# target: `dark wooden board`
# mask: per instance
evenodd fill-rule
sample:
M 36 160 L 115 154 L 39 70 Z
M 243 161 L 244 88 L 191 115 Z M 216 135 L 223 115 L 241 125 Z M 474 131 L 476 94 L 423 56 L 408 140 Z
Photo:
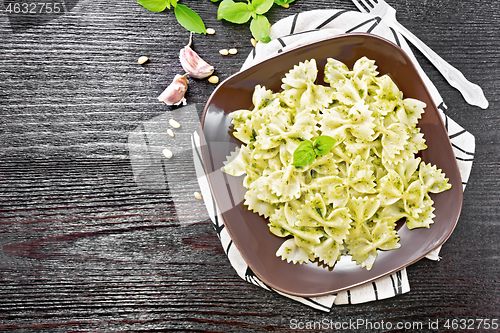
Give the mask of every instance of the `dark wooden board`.
M 177 195 L 191 196 L 198 189 L 190 183 L 183 188 L 144 190 L 136 185 L 128 154 L 127 139 L 130 132 L 151 118 L 176 109 L 160 104 L 156 98 L 176 74 L 183 71 L 176 57 L 190 36 L 176 22 L 172 12 L 152 13 L 133 2 L 81 1 L 72 3 L 71 12 L 40 24 L 12 31 L 6 13 L 0 15 L 0 330 L 24 332 L 45 331 L 158 331 L 164 330 L 237 332 L 248 331 L 291 331 L 290 320 L 347 322 L 361 320 L 376 322 L 419 322 L 440 321 L 442 331 L 447 319 L 500 319 L 500 189 L 499 101 L 500 81 L 500 5 L 498 1 L 392 0 L 400 21 L 439 54 L 484 89 L 491 106 L 484 110 L 466 104 L 461 96 L 417 50 L 416 56 L 448 105 L 448 115 L 476 137 L 475 161 L 465 193 L 462 213 L 457 228 L 443 248 L 440 262 L 423 260 L 407 268 L 412 291 L 396 298 L 371 303 L 336 307 L 327 315 L 252 285 L 239 278 L 230 265 L 210 222 L 197 207 L 192 213 L 200 218 L 194 223 L 184 223 L 175 210 L 172 198 Z M 216 20 L 217 3 L 201 0 L 184 2 L 199 13 L 216 34 L 211 36 L 195 36 L 193 48 L 216 68 L 216 73 L 222 80 L 237 72 L 252 47 L 248 25 L 236 25 Z M 349 0 L 325 2 L 298 0 L 287 9 L 275 6 L 268 15 L 271 22 L 301 11 L 324 8 L 356 9 Z M 187 102 L 203 106 L 215 86 L 207 82 L 190 79 Z M 218 54 L 218 49 L 236 47 L 239 54 L 225 57 Z M 146 55 L 152 60 L 142 67 L 135 62 L 140 55 Z M 168 170 L 173 177 L 184 175 L 182 169 Z

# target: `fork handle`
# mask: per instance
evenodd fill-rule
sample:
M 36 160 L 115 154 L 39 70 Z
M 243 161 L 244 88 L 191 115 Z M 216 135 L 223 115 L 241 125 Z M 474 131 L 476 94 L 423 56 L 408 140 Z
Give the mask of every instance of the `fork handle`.
M 451 85 L 461 92 L 464 98 L 469 104 L 478 106 L 484 109 L 488 108 L 489 104 L 481 88 L 477 85 L 467 80 L 462 73 L 443 59 L 417 37 L 397 21 L 392 24 L 402 35 L 422 52 L 433 64 Z

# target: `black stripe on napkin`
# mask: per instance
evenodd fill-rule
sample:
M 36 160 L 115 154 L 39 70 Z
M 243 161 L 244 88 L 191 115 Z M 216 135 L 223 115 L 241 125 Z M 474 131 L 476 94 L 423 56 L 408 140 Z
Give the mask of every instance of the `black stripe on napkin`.
M 327 310 L 330 310 L 330 307 L 328 307 L 308 297 L 304 297 L 304 299 L 317 306 Z
M 449 121 L 447 116 L 446 115 L 447 108 L 444 103 L 445 102 L 441 102 L 437 107 L 438 109 L 442 111 L 445 116 L 445 128 L 448 133 L 449 127 Z
M 216 204 L 214 199 L 211 195 L 210 198 L 213 207 L 214 215 L 214 220 L 213 222 L 214 228 L 219 238 L 222 231 L 225 227 L 225 225 L 219 221 Z M 191 137 L 192 143 L 192 144 L 195 148 L 194 149 L 199 163 L 202 167 L 205 177 L 208 177 L 207 174 L 204 164 L 199 151 L 198 148 L 199 148 L 194 141 L 194 136 Z
M 226 185 L 227 191 L 229 192 L 227 192 L 230 198 L 231 203 L 231 207 L 235 207 L 236 205 L 234 201 L 231 189 L 229 185 L 229 181 L 225 172 L 222 172 Z
M 256 275 L 255 274 L 249 266 L 247 266 L 247 268 L 245 272 L 245 280 L 250 283 L 256 284 L 258 283 L 253 282 L 253 279 L 256 279 Z
M 348 33 L 352 32 L 357 29 L 373 21 L 375 21 L 375 23 L 371 26 L 367 32 L 371 32 L 378 24 L 381 20 L 381 18 L 380 17 L 376 17 L 365 21 L 354 27 L 346 31 L 346 33 Z
M 220 238 L 221 233 L 225 226 L 224 224 L 220 222 L 218 217 L 216 204 L 212 196 L 211 199 L 214 211 L 214 228 L 219 238 Z
M 397 35 L 396 31 L 391 27 L 388 28 L 391 30 L 391 31 L 394 37 L 396 43 L 400 48 L 401 46 L 401 44 Z
M 441 110 L 445 113 L 447 109 L 447 108 L 444 103 L 445 102 L 442 102 L 436 107 Z
M 452 139 L 461 135 L 467 132 L 466 131 L 465 129 L 463 130 L 451 135 L 449 135 L 449 139 Z
M 214 222 L 214 227 L 216 232 L 220 239 L 220 235 L 222 231 L 225 227 L 225 225 L 219 220 L 217 210 L 217 206 L 213 196 L 211 196 L 212 206 L 213 204 L 214 217 L 215 221 Z M 207 145 L 207 149 L 209 150 L 209 155 L 212 156 L 211 150 L 210 149 L 210 145 Z M 212 159 L 210 159 L 210 161 L 212 165 L 212 169 L 215 169 L 213 163 L 214 163 Z M 208 174 L 204 168 L 205 175 L 208 179 Z M 200 161 L 202 161 L 201 158 Z
M 290 31 L 290 34 L 293 34 L 296 26 L 296 24 L 298 17 L 299 13 L 298 13 L 294 15 Z
M 474 153 L 469 152 L 463 149 L 452 143 L 452 146 L 458 150 L 468 155 L 474 156 Z
M 207 173 L 207 172 L 204 165 L 202 161 L 203 161 L 195 141 L 194 140 L 194 136 L 191 137 L 192 145 L 193 147 L 194 145 L 195 152 L 200 165 L 202 166 L 203 172 L 206 177 Z
M 278 42 L 279 41 L 282 46 L 283 47 L 287 46 L 286 45 L 284 41 L 280 38 L 277 38 Z M 282 48 L 277 51 L 279 53 L 280 53 L 284 50 Z
M 319 25 L 318 25 L 316 29 L 320 29 L 322 28 L 333 21 L 334 20 L 341 15 L 349 11 L 350 10 L 344 10 L 336 13 L 330 17 L 322 23 Z
M 233 243 L 232 239 L 231 239 L 226 249 L 226 255 L 230 254 L 229 253 L 230 248 Z
M 394 280 L 393 274 L 390 275 L 394 291 L 395 295 L 403 294 L 402 293 L 402 276 L 401 271 L 397 271 L 399 272 L 396 272 L 396 277 L 397 285 L 396 282 Z
M 393 287 L 394 293 L 396 296 L 398 293 L 397 286 L 396 286 L 393 275 L 391 274 L 390 276 Z
M 268 290 L 277 294 L 280 295 L 275 289 L 269 286 L 263 282 L 259 279 L 258 278 L 249 266 L 247 266 L 247 268 L 245 272 L 245 280 L 256 285 L 261 285 L 265 286 Z M 307 297 L 303 297 L 304 300 L 306 300 L 317 307 L 327 310 L 330 310 L 330 308 L 312 299 Z
M 454 157 L 458 160 L 463 161 L 470 162 L 474 160 L 474 158 L 468 158 Z
M 376 17 L 377 20 L 376 21 L 368 30 L 367 32 L 370 33 L 374 30 L 377 25 L 378 27 L 379 22 L 380 24 L 381 19 L 380 17 Z
M 247 266 L 247 271 L 246 269 L 245 276 L 248 277 L 255 277 L 255 274 L 249 266 Z
M 287 35 L 290 36 L 295 36 L 308 33 L 319 31 L 319 29 L 314 29 L 310 30 L 306 30 L 292 34 L 293 35 Z
M 397 271 L 399 272 L 396 272 L 397 280 L 397 294 L 402 294 L 402 275 L 401 271 Z
M 375 296 L 375 300 L 379 300 L 377 288 L 377 286 L 375 282 L 376 281 L 372 282 L 372 286 L 374 291 Z

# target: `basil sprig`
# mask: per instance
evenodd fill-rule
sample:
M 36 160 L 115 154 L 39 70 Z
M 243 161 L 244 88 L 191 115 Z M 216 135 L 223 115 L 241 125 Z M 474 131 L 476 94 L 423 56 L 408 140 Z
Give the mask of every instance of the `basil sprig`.
M 201 34 L 206 34 L 206 28 L 203 21 L 199 15 L 194 11 L 188 7 L 182 4 L 178 4 L 176 0 L 138 0 L 137 2 L 144 7 L 149 10 L 155 12 L 161 12 L 168 8 L 169 9 L 174 8 L 174 13 L 177 20 L 179 24 L 187 30 L 190 31 Z
M 313 162 L 317 156 L 323 155 L 329 152 L 333 147 L 336 142 L 335 138 L 325 135 L 321 135 L 312 142 L 309 140 L 303 140 L 295 150 L 293 154 L 293 158 L 292 165 L 297 167 L 301 167 L 306 166 Z
M 246 3 L 242 2 L 236 2 L 232 0 L 222 0 L 219 6 L 217 16 L 219 20 L 223 19 L 233 23 L 240 24 L 247 23 L 251 18 L 250 30 L 254 38 L 258 40 L 266 43 L 270 41 L 269 33 L 270 31 L 270 25 L 268 19 L 263 14 L 269 11 L 274 3 L 274 0 L 250 0 Z
M 251 23 L 250 24 L 250 30 L 252 34 L 255 39 L 266 43 L 270 41 L 271 40 L 269 36 L 270 30 L 270 25 L 268 19 L 263 15 L 256 15 L 256 17 L 252 19 Z
M 219 5 L 217 15 L 217 19 L 223 19 L 233 23 L 240 24 L 247 23 L 250 19 L 250 31 L 255 39 L 265 43 L 270 42 L 270 24 L 267 18 L 264 14 L 268 12 L 274 4 L 281 5 L 287 5 L 296 0 L 247 0 L 247 2 L 236 2 L 232 0 L 222 0 Z M 173 7 L 175 16 L 179 24 L 189 31 L 202 34 L 206 34 L 206 28 L 202 19 L 195 11 L 184 5 L 178 4 L 178 0 L 137 0 L 138 3 L 147 9 L 154 12 L 160 12 Z M 221 0 L 210 0 L 213 2 L 217 2 Z

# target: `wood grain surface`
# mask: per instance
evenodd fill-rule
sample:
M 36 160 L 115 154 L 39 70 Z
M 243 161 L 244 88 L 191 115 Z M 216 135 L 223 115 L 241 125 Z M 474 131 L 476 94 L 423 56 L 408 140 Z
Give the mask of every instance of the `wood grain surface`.
M 442 324 L 448 319 L 500 319 L 500 144 L 500 28 L 500 2 L 493 0 L 476 1 L 428 0 L 391 0 L 401 22 L 447 61 L 462 71 L 467 78 L 483 88 L 491 106 L 486 110 L 468 105 L 421 54 L 415 51 L 417 58 L 442 95 L 449 109 L 448 115 L 476 137 L 475 161 L 465 193 L 461 217 L 454 232 L 441 251 L 442 261 L 421 260 L 407 269 L 411 287 L 410 293 L 383 301 L 336 307 L 329 313 L 320 312 L 252 285 L 239 278 L 230 265 L 210 222 L 201 208 L 192 208 L 195 223 L 186 223 L 174 208 L 173 197 L 181 195 L 191 198 L 197 187 L 187 183 L 183 188 L 144 189 L 137 186 L 131 166 L 127 144 L 128 135 L 141 124 L 166 112 L 174 112 L 176 108 L 163 105 L 155 99 L 181 69 L 177 53 L 188 41 L 188 33 L 178 25 L 171 11 L 151 13 L 133 1 L 79 0 L 72 3 L 70 11 L 46 21 L 29 22 L 9 17 L 3 9 L 0 16 L 0 331 L 24 332 L 195 331 L 232 332 L 292 331 L 291 320 L 345 322 L 363 320 L 406 323 L 440 321 L 440 331 L 446 330 Z M 193 48 L 216 68 L 216 73 L 222 80 L 237 72 L 252 48 L 248 25 L 236 25 L 216 20 L 217 2 L 185 0 L 186 4 L 198 12 L 207 26 L 216 29 L 216 35 L 195 36 Z M 349 0 L 319 1 L 296 0 L 287 10 L 275 5 L 268 16 L 271 22 L 305 10 L 327 8 L 356 9 Z M 215 86 L 206 81 L 190 79 L 187 104 L 204 105 Z M 239 54 L 225 57 L 218 54 L 218 49 L 236 47 Z M 151 60 L 143 66 L 137 65 L 137 57 L 147 55 Z M 181 176 L 186 172 L 181 169 L 168 170 L 172 177 Z

